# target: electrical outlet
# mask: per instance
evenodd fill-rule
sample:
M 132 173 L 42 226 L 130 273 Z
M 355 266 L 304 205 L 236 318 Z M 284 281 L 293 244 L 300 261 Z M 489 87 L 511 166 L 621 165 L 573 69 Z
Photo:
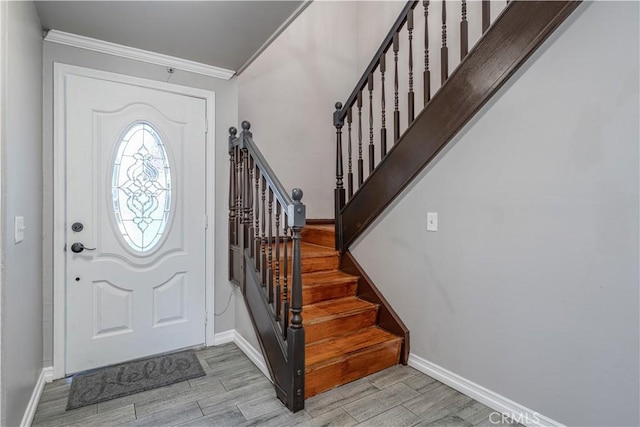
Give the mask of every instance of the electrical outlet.
M 437 212 L 427 212 L 427 231 L 433 231 L 433 232 L 437 231 L 438 223 L 438 216 Z

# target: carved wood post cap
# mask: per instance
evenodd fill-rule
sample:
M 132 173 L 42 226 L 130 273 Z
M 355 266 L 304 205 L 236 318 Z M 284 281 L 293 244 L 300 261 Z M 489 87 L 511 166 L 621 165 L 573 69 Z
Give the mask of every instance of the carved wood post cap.
M 299 188 L 294 188 L 292 191 L 293 204 L 289 206 L 288 218 L 289 222 L 289 226 L 295 229 L 300 229 L 305 226 L 306 220 L 306 209 L 305 205 L 301 201 L 303 195 L 303 191 Z
M 229 130 L 229 139 L 228 137 L 229 144 L 228 151 L 229 149 L 229 154 L 232 154 L 234 146 L 234 144 L 233 144 L 236 139 L 237 133 L 237 129 L 234 127 L 230 127 Z
M 341 117 L 342 113 L 343 104 L 340 102 L 336 102 L 335 105 L 336 110 L 333 114 L 333 116 L 334 126 L 339 129 L 341 129 L 344 123 L 344 117 Z

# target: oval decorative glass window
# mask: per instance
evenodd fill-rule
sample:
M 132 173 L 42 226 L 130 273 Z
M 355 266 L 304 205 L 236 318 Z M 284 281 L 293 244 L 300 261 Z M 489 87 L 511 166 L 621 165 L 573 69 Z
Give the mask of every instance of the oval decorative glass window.
M 149 251 L 160 241 L 166 228 L 171 211 L 171 171 L 163 141 L 152 125 L 146 122 L 136 122 L 129 127 L 119 145 L 113 166 L 112 189 L 113 208 L 116 222 L 123 239 L 132 249 L 143 253 Z

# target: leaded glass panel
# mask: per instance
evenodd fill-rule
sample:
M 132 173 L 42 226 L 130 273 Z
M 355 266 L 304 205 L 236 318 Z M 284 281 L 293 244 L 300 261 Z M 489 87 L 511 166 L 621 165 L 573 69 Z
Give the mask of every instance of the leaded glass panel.
M 171 211 L 171 171 L 163 141 L 156 129 L 148 122 L 137 122 L 129 127 L 119 145 L 113 166 L 112 189 L 113 208 L 116 222 L 124 241 L 133 249 L 139 252 L 149 252 L 161 239 L 165 231 Z

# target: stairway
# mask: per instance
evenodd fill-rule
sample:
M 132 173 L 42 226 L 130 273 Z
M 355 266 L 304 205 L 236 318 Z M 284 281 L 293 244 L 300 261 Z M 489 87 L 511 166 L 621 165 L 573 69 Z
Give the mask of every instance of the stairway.
M 306 366 L 305 399 L 335 387 L 358 379 L 399 363 L 402 338 L 377 327 L 378 305 L 360 299 L 356 296 L 359 277 L 339 271 L 339 253 L 334 250 L 334 225 L 305 225 L 302 234 L 302 246 L 303 320 L 306 335 L 305 358 Z

